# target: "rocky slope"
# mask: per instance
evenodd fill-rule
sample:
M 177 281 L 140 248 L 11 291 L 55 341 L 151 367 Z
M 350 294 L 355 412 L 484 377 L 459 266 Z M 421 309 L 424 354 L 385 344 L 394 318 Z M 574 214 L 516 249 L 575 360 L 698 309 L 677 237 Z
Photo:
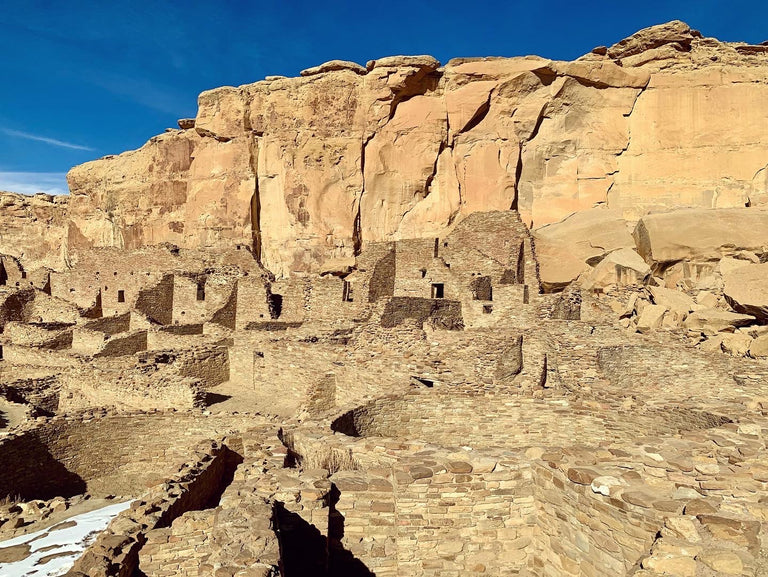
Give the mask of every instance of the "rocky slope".
M 71 193 L 68 212 L 67 247 L 120 246 L 128 248 L 167 242 L 190 248 L 246 245 L 276 275 L 331 270 L 350 260 L 364 242 L 442 234 L 465 215 L 478 210 L 516 209 L 533 229 L 560 220 L 577 211 L 605 206 L 631 221 L 650 211 L 680 207 L 744 207 L 768 203 L 768 47 L 719 42 L 702 36 L 679 21 L 643 30 L 609 48 L 600 47 L 574 62 L 560 62 L 537 57 L 453 59 L 444 66 L 429 56 L 382 58 L 363 66 L 338 60 L 304 71 L 299 78 L 272 77 L 245 86 L 220 88 L 200 94 L 197 118 L 180 121 L 181 128 L 152 138 L 142 148 L 75 167 L 68 176 Z

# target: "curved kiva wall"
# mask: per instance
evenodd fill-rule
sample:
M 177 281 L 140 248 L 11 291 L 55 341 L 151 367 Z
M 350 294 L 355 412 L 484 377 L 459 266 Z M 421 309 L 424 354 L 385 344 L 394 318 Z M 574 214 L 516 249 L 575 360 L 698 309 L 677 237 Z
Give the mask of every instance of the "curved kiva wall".
M 193 413 L 159 414 L 161 413 L 110 415 L 99 417 L 70 416 L 53 418 L 31 429 L 0 441 L 0 470 L 5 471 L 0 478 L 0 497 L 28 499 L 46 499 L 56 496 L 69 496 L 86 492 L 96 496 L 116 495 L 132 496 L 172 475 L 180 465 L 187 461 L 194 446 L 202 440 L 222 437 L 247 425 L 248 417 L 229 417 L 225 419 Z

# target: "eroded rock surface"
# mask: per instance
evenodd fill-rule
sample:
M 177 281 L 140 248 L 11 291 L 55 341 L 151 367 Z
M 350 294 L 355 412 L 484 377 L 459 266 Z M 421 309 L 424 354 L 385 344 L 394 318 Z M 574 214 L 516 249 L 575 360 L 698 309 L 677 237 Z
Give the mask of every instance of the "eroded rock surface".
M 768 54 L 753 47 L 705 38 L 679 21 L 643 30 L 608 49 L 597 50 L 573 62 L 557 62 L 538 57 L 455 59 L 442 66 L 430 56 L 390 57 L 369 62 L 366 67 L 336 60 L 307 70 L 298 78 L 273 77 L 247 86 L 217 88 L 200 94 L 197 118 L 180 123 L 183 128 L 153 138 L 142 148 L 75 167 L 68 175 L 72 195 L 67 239 L 69 247 L 113 246 L 136 247 L 168 241 L 189 248 L 216 248 L 237 243 L 249 247 L 266 268 L 279 276 L 323 270 L 323 263 L 353 257 L 364 242 L 440 236 L 471 211 L 519 209 L 524 222 L 534 229 L 596 206 L 605 206 L 631 221 L 652 210 L 686 207 L 717 208 L 765 205 L 768 139 Z

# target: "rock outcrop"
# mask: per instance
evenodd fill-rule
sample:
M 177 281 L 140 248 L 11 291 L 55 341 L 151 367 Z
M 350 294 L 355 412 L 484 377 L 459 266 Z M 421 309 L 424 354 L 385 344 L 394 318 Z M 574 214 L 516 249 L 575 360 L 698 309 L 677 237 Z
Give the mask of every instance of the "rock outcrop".
M 766 205 L 768 130 L 768 54 L 759 48 L 705 38 L 679 21 L 645 29 L 609 48 L 597 49 L 571 63 L 535 57 L 453 59 L 443 66 L 430 56 L 397 56 L 373 60 L 365 66 L 336 60 L 306 70 L 297 78 L 275 77 L 238 87 L 217 88 L 200 94 L 196 119 L 181 119 L 180 127 L 150 139 L 142 148 L 77 166 L 68 173 L 71 195 L 64 250 L 105 246 L 132 248 L 168 242 L 187 248 L 248 247 L 262 264 L 278 276 L 327 270 L 359 253 L 362 243 L 444 235 L 460 220 L 471 212 L 516 209 L 529 227 L 538 228 L 594 207 L 610 208 L 611 213 L 631 222 L 650 212 L 683 207 L 718 208 Z M 551 279 L 556 289 L 579 274 L 585 251 L 574 248 L 567 277 Z M 594 252 L 626 247 L 626 238 Z
M 66 255 L 68 226 L 67 209 L 69 196 L 53 196 L 41 193 L 32 196 L 0 191 L 0 255 L 10 255 L 22 262 L 30 264 L 32 268 L 46 267 L 50 268 L 61 267 Z

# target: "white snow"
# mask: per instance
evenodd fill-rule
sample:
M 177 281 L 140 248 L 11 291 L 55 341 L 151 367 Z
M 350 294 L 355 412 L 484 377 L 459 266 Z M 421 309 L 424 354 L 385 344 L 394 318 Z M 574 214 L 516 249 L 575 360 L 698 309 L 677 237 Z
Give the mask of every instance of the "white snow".
M 31 551 L 28 557 L 20 561 L 9 563 L 0 563 L 0 577 L 57 577 L 65 574 L 88 547 L 108 525 L 113 518 L 130 506 L 130 502 L 122 502 L 74 516 L 44 530 L 0 542 L 0 548 L 29 544 Z M 56 529 L 57 526 L 75 521 L 75 526 L 60 529 Z M 62 554 L 41 564 L 41 558 Z

